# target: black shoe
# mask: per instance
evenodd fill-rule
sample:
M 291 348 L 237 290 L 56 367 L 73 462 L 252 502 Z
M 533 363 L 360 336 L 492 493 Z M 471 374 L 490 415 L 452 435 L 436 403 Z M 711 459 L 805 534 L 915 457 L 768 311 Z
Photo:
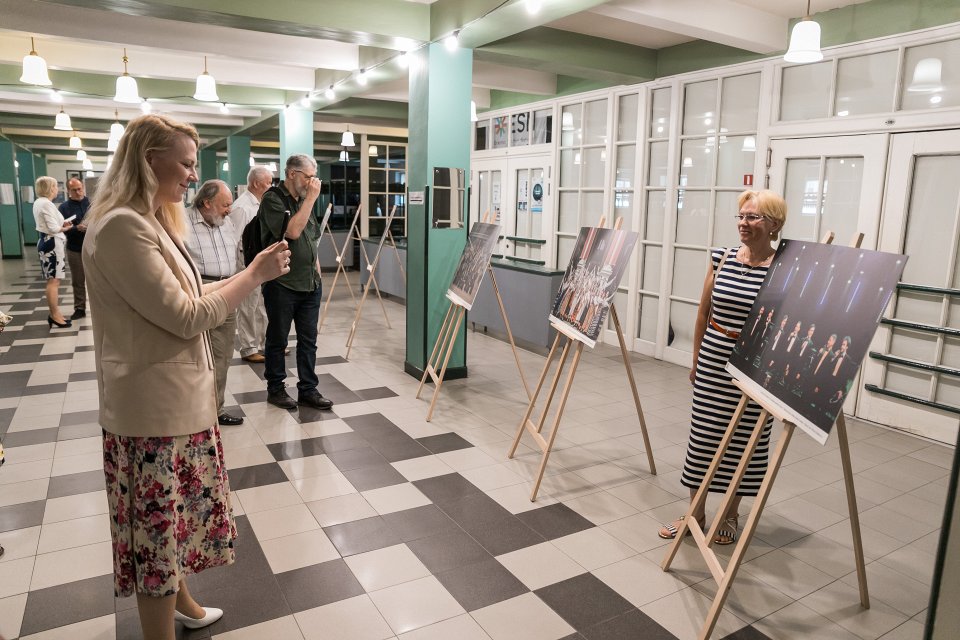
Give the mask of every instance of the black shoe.
M 51 316 L 48 316 L 48 325 L 51 329 L 55 326 L 59 328 L 69 328 L 72 324 L 70 320 L 67 320 L 63 323 L 59 323 L 54 320 Z
M 325 398 L 316 390 L 305 392 L 299 392 L 297 404 L 323 410 L 330 410 L 334 404 L 332 400 Z
M 282 389 L 277 392 L 268 392 L 267 402 L 283 409 L 291 410 L 297 408 L 297 402 L 290 397 L 285 390 Z
M 71 316 L 71 319 L 74 320 L 83 318 L 87 315 L 84 309 L 75 309 L 75 310 Z
M 243 424 L 244 420 L 244 417 L 235 416 L 225 413 L 218 415 L 218 421 L 219 425 L 228 426 L 237 426 Z

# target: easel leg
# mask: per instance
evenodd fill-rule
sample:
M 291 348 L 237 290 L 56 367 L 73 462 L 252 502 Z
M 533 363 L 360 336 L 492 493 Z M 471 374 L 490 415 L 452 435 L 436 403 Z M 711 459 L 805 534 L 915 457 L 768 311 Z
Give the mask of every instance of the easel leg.
M 488 266 L 488 273 L 490 277 L 494 293 L 498 303 L 505 326 L 508 338 L 520 376 L 524 389 L 529 401 L 532 397 L 530 389 L 524 375 L 523 370 L 505 309 L 495 276 L 492 268 Z
M 859 517 L 857 502 L 853 478 L 853 472 L 850 457 L 849 446 L 844 415 L 841 410 L 836 422 L 836 426 L 848 505 L 855 559 L 861 603 L 865 609 L 869 609 L 870 605 Z
M 651 474 L 656 475 L 657 473 L 651 446 L 643 412 L 630 361 L 628 352 L 622 330 L 615 307 L 612 303 L 610 307 L 611 318 L 614 324 L 629 382 L 636 408 L 649 466 Z
M 356 305 L 356 298 L 349 284 L 345 270 L 342 264 L 342 257 L 338 261 L 338 265 L 333 282 L 331 286 L 319 322 L 318 329 L 323 327 L 328 311 L 341 271 L 343 272 L 348 291 Z
M 370 287 L 366 287 L 361 297 L 357 307 L 355 315 L 347 341 L 346 345 L 347 349 L 345 358 L 348 359 L 359 324 L 362 313 L 363 306 L 366 298 L 369 291 Z
M 392 329 L 382 298 L 381 294 L 375 275 L 376 265 L 371 262 L 361 239 L 358 238 L 363 255 L 368 268 L 369 277 L 368 284 L 365 290 L 370 288 L 371 282 L 378 298 L 388 329 Z
M 443 336 L 445 335 L 447 327 L 454 305 L 450 303 L 441 326 L 436 342 L 428 360 L 424 368 L 424 372 L 419 385 L 415 398 L 419 399 L 421 393 L 426 380 L 429 376 L 430 369 L 435 367 L 434 363 L 438 352 L 442 349 Z
M 509 458 L 513 458 L 522 436 L 526 429 L 526 425 L 531 415 L 535 405 L 536 399 L 539 395 L 548 374 L 549 370 L 562 336 L 558 333 L 555 338 L 541 372 L 535 391 L 528 404 L 527 409 L 518 429 L 514 440 L 507 456 Z
M 448 328 L 447 345 L 441 368 L 427 415 L 425 419 L 428 423 L 432 418 L 432 414 L 436 405 L 443 382 L 448 363 L 457 340 L 457 335 L 464 312 L 464 307 L 457 306 L 450 324 Z

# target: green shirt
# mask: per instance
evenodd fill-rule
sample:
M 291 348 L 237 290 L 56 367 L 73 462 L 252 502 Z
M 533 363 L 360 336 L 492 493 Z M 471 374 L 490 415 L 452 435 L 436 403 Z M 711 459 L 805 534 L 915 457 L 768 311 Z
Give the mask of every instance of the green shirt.
M 320 275 L 316 267 L 317 258 L 316 249 L 321 230 L 315 215 L 311 212 L 304 230 L 297 239 L 287 239 L 291 254 L 289 272 L 273 281 L 293 291 L 312 292 L 320 286 Z M 262 197 L 258 213 L 260 218 L 262 240 L 265 247 L 277 241 L 282 227 L 284 215 L 288 209 L 294 217 L 303 202 L 291 196 L 283 181 L 278 186 L 286 197 L 286 203 L 272 191 L 267 191 Z

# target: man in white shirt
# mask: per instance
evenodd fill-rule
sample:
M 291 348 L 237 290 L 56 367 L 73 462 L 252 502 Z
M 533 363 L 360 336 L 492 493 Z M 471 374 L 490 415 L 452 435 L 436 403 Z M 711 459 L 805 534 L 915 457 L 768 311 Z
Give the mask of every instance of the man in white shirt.
M 237 320 L 236 347 L 244 361 L 255 363 L 265 362 L 263 352 L 267 319 L 262 297 L 261 289 L 257 286 L 237 308 Z M 238 271 L 244 269 L 243 254 L 241 241 L 243 230 L 246 226 L 257 214 L 262 196 L 272 184 L 273 174 L 266 166 L 258 165 L 250 169 L 247 178 L 247 188 L 232 205 L 228 223 L 232 224 L 237 244 L 236 258 Z
M 227 279 L 237 273 L 236 249 L 239 240 L 235 235 L 233 225 L 227 223 L 233 198 L 229 188 L 225 182 L 218 180 L 207 180 L 198 190 L 192 206 L 186 211 L 189 231 L 184 243 L 200 273 L 202 282 L 214 282 Z M 236 312 L 230 312 L 223 324 L 209 331 L 214 360 L 219 425 L 234 426 L 243 424 L 243 418 L 223 412 L 227 372 L 233 353 L 233 347 L 236 330 Z

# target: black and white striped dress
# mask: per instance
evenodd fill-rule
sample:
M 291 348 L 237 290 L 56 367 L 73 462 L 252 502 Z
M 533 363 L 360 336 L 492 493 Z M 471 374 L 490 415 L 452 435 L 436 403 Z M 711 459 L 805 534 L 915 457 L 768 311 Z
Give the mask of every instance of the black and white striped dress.
M 699 489 L 742 395 L 724 369 L 736 342 L 708 324 L 700 349 L 696 367 L 692 408 L 691 429 L 681 482 L 685 487 Z M 767 272 L 767 266 L 749 267 L 736 259 L 738 248 L 718 249 L 710 250 L 715 272 L 725 251 L 727 256 L 722 269 L 716 277 L 712 295 L 712 318 L 720 327 L 733 332 L 741 332 L 747 316 Z M 710 492 L 725 492 L 736 470 L 761 410 L 759 406 L 751 401 L 742 416 L 730 446 L 709 488 Z M 767 467 L 771 419 L 769 419 L 737 493 L 742 496 L 753 496 L 757 494 Z

